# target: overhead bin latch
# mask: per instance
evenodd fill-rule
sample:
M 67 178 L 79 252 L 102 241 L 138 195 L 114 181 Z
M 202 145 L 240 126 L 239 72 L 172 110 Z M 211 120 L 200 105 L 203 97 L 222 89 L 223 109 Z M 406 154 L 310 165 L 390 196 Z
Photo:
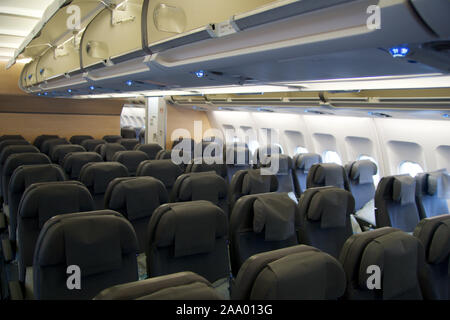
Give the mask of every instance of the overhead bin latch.
M 111 13 L 112 21 L 112 25 L 117 25 L 123 23 L 130 22 L 134 21 L 136 17 L 130 13 L 127 2 L 123 2 L 122 4 L 114 8 Z
M 231 18 L 230 20 L 219 23 L 213 24 L 211 30 L 209 30 L 211 36 L 217 38 L 227 36 L 231 34 L 234 34 L 240 31 L 239 27 L 238 27 L 234 21 L 234 18 Z

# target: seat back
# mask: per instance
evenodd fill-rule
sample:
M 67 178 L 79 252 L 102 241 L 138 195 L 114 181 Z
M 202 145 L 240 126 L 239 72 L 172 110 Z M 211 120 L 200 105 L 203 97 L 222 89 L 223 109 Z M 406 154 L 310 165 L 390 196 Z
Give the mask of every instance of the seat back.
M 149 159 L 146 153 L 139 151 L 119 151 L 114 154 L 112 161 L 113 161 L 121 163 L 127 167 L 130 176 L 135 176 L 138 168 L 141 162 L 149 160 Z
M 119 143 L 122 138 L 120 135 L 105 135 L 102 139 L 106 141 L 108 143 Z
M 21 135 L 3 135 L 1 136 L 0 137 L 0 143 L 6 140 L 25 140 L 23 136 Z
M 164 204 L 154 211 L 149 224 L 149 242 L 146 247 L 147 273 L 149 277 L 159 276 L 184 271 L 192 271 L 202 276 L 212 283 L 229 276 L 228 251 L 227 247 L 228 229 L 228 222 L 225 213 L 218 207 L 207 201 L 195 201 L 191 202 Z
M 298 244 L 296 232 L 298 228 L 299 218 L 299 213 L 296 203 L 285 193 L 267 193 L 245 196 L 239 199 L 233 209 L 230 219 L 230 256 L 232 272 L 236 275 L 244 262 L 250 257 L 255 254 L 291 246 Z
M 237 200 L 242 197 L 246 195 L 274 192 L 278 191 L 278 178 L 274 175 L 261 175 L 260 169 L 250 169 L 246 170 L 241 170 L 236 172 L 233 177 L 230 186 L 229 191 L 229 195 L 230 211 L 233 208 Z
M 416 227 L 413 235 L 421 241 L 425 250 L 425 258 L 428 265 L 428 271 L 426 274 L 427 289 L 422 291 L 425 299 L 446 300 L 450 300 L 450 276 L 449 272 L 450 254 L 450 214 L 443 214 L 445 215 L 436 216 L 428 218 L 424 218 Z
M 94 203 L 91 195 L 85 186 L 79 182 L 75 181 L 60 181 L 56 182 L 34 183 L 27 188 L 23 194 L 18 210 L 17 240 L 19 251 L 18 259 L 19 273 L 19 280 L 23 282 L 25 279 L 26 268 L 33 266 L 33 258 L 35 246 L 40 232 L 45 223 L 53 216 L 63 214 L 90 211 L 94 210 Z
M 237 276 L 232 293 L 232 300 L 336 300 L 345 293 L 346 280 L 344 270 L 338 261 L 329 255 L 313 247 L 302 245 L 298 245 L 272 251 L 257 254 L 246 260 Z
M 423 299 L 422 290 L 426 284 L 424 276 L 425 267 L 424 250 L 419 240 L 412 236 L 395 228 L 383 227 L 383 228 L 352 235 L 345 244 L 339 258 L 346 274 L 347 282 L 346 292 L 344 298 L 352 300 L 408 300 Z
M 158 152 L 162 150 L 162 148 L 159 144 L 153 143 L 151 144 L 140 144 L 135 146 L 135 150 L 145 152 L 149 158 L 149 160 L 155 160 L 158 153 Z
M 33 264 L 34 298 L 40 300 L 49 299 L 53 300 L 86 299 L 91 299 L 103 290 L 114 285 L 135 281 L 138 279 L 136 254 L 137 250 L 137 240 L 133 229 L 129 222 L 117 212 L 106 210 L 81 213 L 67 214 L 56 216 L 46 222 L 40 234 L 36 247 Z M 81 273 L 81 288 L 77 290 L 69 290 L 67 284 L 68 271 L 75 272 L 69 266 L 78 266 Z
M 115 286 L 104 290 L 95 297 L 94 300 L 219 300 L 221 299 L 214 289 L 209 281 L 198 275 L 192 272 L 181 272 L 134 282 Z
M 61 167 L 59 165 L 51 164 L 42 164 L 38 165 L 24 165 L 17 167 L 10 179 L 8 194 L 9 204 L 9 214 L 10 226 L 9 235 L 11 240 L 16 241 L 17 216 L 20 202 L 26 189 L 35 183 L 44 182 L 65 181 L 67 178 Z
M 449 210 L 447 201 L 450 197 L 450 177 L 446 170 L 435 171 L 437 172 L 424 173 L 420 173 L 415 177 L 416 183 L 416 198 L 419 211 L 419 215 L 420 219 L 436 216 L 449 213 Z
M 181 202 L 203 200 L 211 201 L 211 202 L 219 207 L 228 215 L 227 187 L 225 180 L 213 171 L 208 172 L 198 172 L 183 174 L 178 177 L 174 185 L 170 199 L 171 202 Z
M 416 182 L 410 175 L 399 175 L 395 176 L 383 177 L 378 185 L 375 196 L 375 215 L 377 227 L 382 227 L 389 226 L 400 229 L 406 232 L 413 232 L 420 219 L 415 197 Z
M 107 143 L 105 140 L 101 139 L 87 139 L 82 141 L 81 146 L 83 146 L 86 150 L 88 152 L 94 152 L 95 149 L 98 145 Z
M 37 137 L 36 137 L 33 143 L 33 145 L 37 147 L 40 150 L 43 143 L 43 142 L 49 139 L 56 139 L 60 137 L 57 135 L 51 135 L 43 134 L 45 135 L 41 135 Z
M 298 234 L 299 243 L 309 245 L 317 248 L 337 258 L 339 256 L 341 249 L 345 242 L 353 233 L 350 218 L 350 214 L 354 213 L 355 202 L 351 193 L 336 187 L 321 187 L 317 188 L 308 188 L 302 195 L 299 201 L 300 223 Z
M 70 179 L 74 179 L 75 180 L 79 179 L 80 173 L 83 166 L 88 163 L 93 162 L 103 162 L 102 158 L 98 153 L 92 152 L 73 152 L 75 153 L 70 153 L 65 156 L 62 163 L 62 167 Z
M 109 185 L 105 195 L 105 208 L 119 212 L 130 221 L 134 228 L 139 242 L 139 253 L 144 252 L 147 241 L 148 233 L 148 227 L 149 221 L 155 209 L 168 202 L 168 195 L 166 189 L 161 181 L 151 177 L 133 177 L 128 178 L 115 178 Z
M 7 139 L 9 140 L 4 140 L 0 142 L 0 153 L 2 152 L 4 148 L 8 146 L 23 145 L 29 145 L 31 144 L 27 141 L 25 140 Z
M 8 192 L 9 188 L 8 188 L 11 177 L 13 174 L 15 169 L 22 165 L 45 164 L 50 164 L 51 162 L 49 158 L 45 154 L 39 153 L 17 153 L 9 156 L 3 166 L 2 171 L 2 194 L 5 204 L 8 204 Z
M 92 136 L 88 135 L 73 135 L 69 140 L 71 144 L 81 145 L 83 141 L 90 139 L 95 139 Z
M 49 156 L 51 156 L 51 152 L 52 152 L 54 147 L 58 145 L 62 145 L 69 144 L 69 142 L 64 138 L 55 138 L 53 139 L 48 139 L 43 142 L 40 149 L 42 153 L 44 153 L 48 155 Z
M 313 165 L 322 163 L 322 158 L 319 154 L 311 153 L 305 153 L 303 154 L 299 154 L 295 156 L 293 160 L 294 164 L 295 172 L 297 179 L 299 188 L 297 192 L 300 196 L 306 190 L 307 186 L 307 177 L 309 171 Z
M 80 181 L 87 187 L 94 199 L 96 209 L 100 210 L 105 208 L 104 196 L 108 187 L 109 183 L 116 178 L 128 177 L 129 176 L 127 168 L 123 165 L 117 162 L 94 162 L 92 163 L 88 163 L 83 166 L 80 173 Z
M 121 139 L 119 143 L 127 149 L 125 150 L 134 150 L 137 145 L 139 145 L 139 141 L 135 138 L 131 139 Z
M 256 164 L 256 167 L 262 167 L 260 166 L 265 165 L 268 163 L 271 156 L 277 154 L 282 154 L 282 151 L 280 147 L 275 145 L 265 145 L 267 146 L 260 147 L 256 149 L 253 158 L 253 164 Z
M 273 173 L 276 175 L 278 182 L 278 187 L 277 192 L 284 192 L 288 193 L 291 192 L 297 196 L 301 196 L 296 192 L 299 188 L 296 176 L 294 173 L 294 167 L 292 158 L 286 155 L 280 154 L 273 154 L 267 161 L 267 163 L 262 165 L 262 167 L 266 167 L 266 170 L 277 170 Z M 269 168 L 272 167 L 272 169 Z
M 225 163 L 227 167 L 227 178 L 226 180 L 229 186 L 230 185 L 234 174 L 240 170 L 247 170 L 251 168 L 250 161 L 250 152 L 248 148 L 242 147 L 233 146 L 225 149 Z
M 61 165 L 62 165 L 63 161 L 65 157 L 68 153 L 81 152 L 86 152 L 85 148 L 79 145 L 73 144 L 62 144 L 60 145 L 56 145 L 50 155 L 51 160 L 55 163 Z
M 167 160 L 171 159 L 171 150 L 160 150 L 157 154 L 155 160 Z
M 369 160 L 360 160 L 349 163 L 345 168 L 347 173 L 350 189 L 355 200 L 355 210 L 359 210 L 365 206 L 368 202 L 374 199 L 375 193 L 375 187 L 374 183 L 373 176 L 377 174 L 377 168 L 376 164 Z
M 163 182 L 170 197 L 174 184 L 177 179 L 183 172 L 181 168 L 170 160 L 166 159 L 167 160 L 151 160 L 142 162 L 139 166 L 136 175 L 139 176 L 148 176 L 153 177 Z
M 308 173 L 307 182 L 307 188 L 312 188 L 328 186 L 332 186 L 344 189 L 345 190 L 350 191 L 350 188 L 346 172 L 343 166 L 333 163 L 320 163 L 312 166 Z
M 119 143 L 108 143 L 98 146 L 99 150 L 99 154 L 100 154 L 104 161 L 114 161 L 112 160 L 113 158 L 115 153 L 121 151 L 126 151 L 125 147 Z
M 121 137 L 124 139 L 136 139 L 136 131 L 132 128 L 123 127 L 122 129 L 121 127 Z
M 187 165 L 185 172 L 187 173 L 191 173 L 208 172 L 213 171 L 224 179 L 227 179 L 227 168 L 226 164 L 222 163 L 215 163 L 213 158 L 206 158 L 202 159 L 201 163 L 195 163 L 195 161 Z

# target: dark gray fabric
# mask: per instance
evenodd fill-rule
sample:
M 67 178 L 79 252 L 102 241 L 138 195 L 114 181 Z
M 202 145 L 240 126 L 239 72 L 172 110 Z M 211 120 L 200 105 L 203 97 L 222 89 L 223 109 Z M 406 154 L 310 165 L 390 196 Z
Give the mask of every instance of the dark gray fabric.
M 246 259 L 253 255 L 258 253 L 282 248 L 298 244 L 297 236 L 295 232 L 299 226 L 299 215 L 296 203 L 285 193 L 267 193 L 263 194 L 250 195 L 240 198 L 236 203 L 230 218 L 230 258 L 233 275 L 237 275 L 239 269 Z
M 115 153 L 112 159 L 112 161 L 118 162 L 121 163 L 126 166 L 130 175 L 131 176 L 135 176 L 140 163 L 149 160 L 149 159 L 146 153 L 139 151 L 120 151 Z
M 373 176 L 377 174 L 377 168 L 376 164 L 369 160 L 359 160 L 352 163 L 349 172 L 349 178 L 353 180 L 358 182 L 360 184 L 373 183 Z
M 81 145 L 85 140 L 91 139 L 93 140 L 94 138 L 92 136 L 88 135 L 75 135 L 71 137 L 69 141 L 70 141 L 71 144 Z
M 448 300 L 450 297 L 450 274 L 449 270 L 450 252 L 450 215 L 446 214 L 423 219 L 417 226 L 414 231 L 414 236 L 420 240 L 425 250 L 425 255 L 428 265 L 427 279 L 426 283 L 428 284 L 427 289 L 423 291 L 425 299 L 442 300 Z
M 385 300 L 404 299 L 409 300 L 422 299 L 422 290 L 426 285 L 424 251 L 420 242 L 412 236 L 397 229 L 386 227 L 370 231 L 356 234 L 349 238 L 343 248 L 339 259 L 343 266 L 347 276 L 347 286 L 345 298 L 353 300 Z M 379 266 L 381 271 L 381 289 L 370 290 L 367 286 L 367 279 L 372 273 L 367 273 L 367 268 L 372 265 Z
M 321 187 L 326 186 L 332 186 L 344 189 L 349 191 L 348 179 L 345 171 L 343 167 L 337 164 L 333 163 L 322 163 L 313 165 L 308 173 L 307 182 L 307 188 Z
M 230 186 L 233 176 L 240 170 L 247 170 L 251 168 L 250 161 L 250 152 L 248 147 L 242 147 L 234 146 L 236 147 L 226 148 L 225 157 L 225 162 L 227 166 L 227 182 Z
M 117 162 L 100 162 L 96 163 L 89 163 L 84 165 L 80 173 L 80 180 L 89 190 L 93 196 L 95 202 L 95 206 L 97 210 L 104 208 L 104 195 L 107 189 L 109 183 L 116 178 L 125 177 L 129 176 L 127 168 L 123 165 Z
M 105 140 L 101 139 L 86 139 L 80 144 L 89 152 L 93 152 L 98 145 L 107 143 Z
M 41 164 L 50 164 L 51 162 L 49 158 L 45 154 L 39 153 L 17 153 L 9 156 L 6 161 L 2 168 L 2 194 L 5 204 L 8 204 L 8 186 L 12 175 L 15 169 L 22 165 Z
M 266 266 L 257 277 L 253 286 L 250 299 L 255 300 L 328 300 L 340 298 L 344 293 L 346 284 L 345 279 L 345 274 L 342 267 L 336 259 L 327 254 L 320 252 L 311 251 L 309 252 L 295 253 L 284 257 L 269 263 Z
M 136 255 L 137 251 L 137 240 L 133 229 L 129 222 L 118 213 L 108 210 L 59 215 L 48 220 L 41 232 L 36 247 L 33 266 L 34 295 L 36 299 L 91 299 L 101 291 L 114 285 L 138 280 Z M 82 285 L 80 290 L 69 290 L 66 285 L 67 274 L 66 270 L 69 265 L 76 265 L 81 267 Z
M 226 179 L 227 175 L 227 168 L 226 164 L 213 163 L 211 164 L 206 163 L 204 159 L 202 164 L 198 164 L 192 163 L 188 165 L 186 169 L 186 173 L 203 172 L 208 172 L 213 171 L 223 178 Z M 213 162 L 213 159 L 209 159 L 210 163 Z
M 415 203 L 415 189 L 416 187 L 414 178 L 408 175 L 404 175 L 402 176 L 398 176 L 394 178 L 393 187 L 393 193 L 392 197 L 394 201 L 400 202 L 401 205 L 405 205 Z
M 62 144 L 60 145 L 56 145 L 53 149 L 52 153 L 50 155 L 52 161 L 57 164 L 62 165 L 64 159 L 67 154 L 77 152 L 86 152 L 86 149 L 79 145 L 71 144 Z
M 160 150 L 157 154 L 155 160 L 167 160 L 171 159 L 171 150 Z
M 296 174 L 299 188 L 296 194 L 301 195 L 306 189 L 306 182 L 308 173 L 311 167 L 315 164 L 322 163 L 322 158 L 319 154 L 309 153 L 305 153 L 303 154 L 299 154 L 294 157 L 293 162 L 294 162 L 295 174 Z
M 51 152 L 52 152 L 54 147 L 58 145 L 69 144 L 69 142 L 64 138 L 57 138 L 53 139 L 48 139 L 43 142 L 40 149 L 42 153 L 44 153 L 48 155 L 49 156 L 51 156 Z
M 155 178 L 163 182 L 169 195 L 170 195 L 173 187 L 177 178 L 183 173 L 182 169 L 177 165 L 172 162 L 172 161 L 168 159 L 166 160 L 155 160 L 145 161 L 140 164 L 137 171 L 136 176 L 150 176 Z
M 30 145 L 30 143 L 28 141 L 24 140 L 19 140 L 13 139 L 11 140 L 4 140 L 0 142 L 0 155 L 4 148 L 5 148 L 8 146 L 25 145 Z
M 208 281 L 202 277 L 192 272 L 181 272 L 173 274 L 152 278 L 141 281 L 118 285 L 104 290 L 95 297 L 94 300 L 152 300 L 156 299 L 171 300 L 216 300 L 220 299 Z
M 120 135 L 105 135 L 102 139 L 106 141 L 108 143 L 119 143 L 122 138 Z
M 117 152 L 122 151 L 126 151 L 125 147 L 119 143 L 107 143 L 100 146 L 100 154 L 102 157 L 104 161 L 113 161 L 114 154 Z
M 0 143 L 6 140 L 26 140 L 22 137 L 24 136 L 18 135 L 4 135 L 0 136 Z
M 292 158 L 286 155 L 280 154 L 275 154 L 271 156 L 269 161 L 267 165 L 263 165 L 263 167 L 269 167 L 273 164 L 274 169 L 278 166 L 278 170 L 275 175 L 276 175 L 278 182 L 278 187 L 277 192 L 292 192 L 298 197 L 301 195 L 298 192 L 299 187 L 296 175 L 294 173 L 294 166 Z M 275 164 L 278 161 L 278 165 Z M 270 170 L 269 168 L 266 169 Z
M 162 182 L 152 177 L 139 177 L 135 178 L 115 178 L 109 185 L 105 195 L 105 207 L 122 213 L 131 223 L 135 229 L 139 242 L 139 253 L 144 252 L 147 241 L 148 231 L 147 229 L 150 218 L 156 208 L 168 202 L 168 194 Z
M 225 180 L 213 171 L 209 172 L 198 172 L 183 174 L 178 177 L 172 190 L 171 202 L 180 202 L 202 200 L 208 200 L 218 206 L 228 215 L 227 188 Z
M 134 128 L 130 128 L 124 127 L 125 128 L 121 128 L 121 137 L 124 139 L 135 139 L 136 141 L 136 130 Z
M 226 215 L 220 208 L 207 201 L 193 201 L 191 202 L 175 203 L 163 205 L 156 209 L 151 218 L 148 228 L 149 242 L 146 247 L 147 273 L 149 277 L 153 277 L 183 271 L 191 271 L 205 277 L 210 283 L 229 276 L 227 241 L 228 231 L 228 224 Z
M 49 139 L 56 139 L 60 137 L 57 135 L 49 135 L 43 134 L 45 135 L 41 135 L 37 137 L 36 137 L 33 143 L 33 145 L 37 147 L 37 148 L 41 150 L 42 143 Z
M 62 214 L 89 211 L 94 210 L 94 203 L 92 197 L 87 189 L 80 182 L 72 181 L 63 181 L 61 182 L 55 182 L 35 183 L 28 187 L 23 194 L 18 211 L 18 216 L 17 239 L 19 250 L 19 280 L 25 281 L 25 268 L 32 266 L 34 250 L 40 231 L 45 223 L 53 216 Z
M 321 250 L 335 257 L 338 257 L 342 247 L 347 239 L 352 235 L 352 227 L 350 221 L 350 214 L 354 214 L 354 199 L 350 192 L 341 189 L 336 187 L 321 187 L 319 188 L 308 188 L 302 195 L 299 202 L 300 226 L 298 233 L 298 239 L 300 243 L 316 247 Z
M 443 179 L 449 176 L 445 169 L 435 172 L 418 174 L 415 178 L 416 182 L 416 199 L 420 218 L 422 219 L 449 213 L 449 210 L 447 202 L 447 197 L 441 197 L 441 195 L 446 193 L 444 189 L 445 189 Z
M 256 149 L 255 153 L 256 159 L 254 159 L 254 164 L 255 162 L 258 166 L 267 164 L 270 160 L 270 157 L 275 154 L 281 154 L 282 152 L 281 148 L 279 146 L 271 145 L 267 145 Z
M 402 230 L 406 232 L 412 232 L 420 220 L 418 208 L 414 199 L 411 204 L 411 192 L 413 199 L 415 194 L 415 180 L 409 176 L 389 176 L 381 179 L 378 185 L 375 196 L 375 215 L 377 227 L 391 226 Z M 402 200 L 407 203 L 402 205 L 402 204 Z M 402 185 L 402 181 L 406 181 Z M 401 180 L 396 179 L 401 177 Z
M 141 151 L 146 153 L 150 161 L 151 160 L 155 160 L 158 153 L 158 152 L 162 150 L 162 147 L 158 144 L 155 143 L 151 144 L 142 144 L 136 145 L 135 150 Z
M 65 156 L 62 163 L 62 167 L 70 179 L 79 179 L 80 173 L 83 166 L 88 163 L 93 162 L 103 162 L 102 158 L 98 153 L 92 152 L 76 152 L 74 153 L 70 153 Z
M 18 167 L 14 172 L 10 179 L 8 195 L 10 216 L 10 239 L 14 241 L 16 240 L 17 217 L 20 203 L 23 195 L 26 189 L 35 183 L 43 182 L 66 181 L 66 176 L 63 171 L 58 165 L 52 164 L 43 164 L 41 165 L 23 165 Z
M 120 140 L 120 144 L 126 148 L 126 150 L 130 150 L 129 151 L 133 150 L 139 145 L 139 141 L 135 138 L 131 139 L 122 139 Z

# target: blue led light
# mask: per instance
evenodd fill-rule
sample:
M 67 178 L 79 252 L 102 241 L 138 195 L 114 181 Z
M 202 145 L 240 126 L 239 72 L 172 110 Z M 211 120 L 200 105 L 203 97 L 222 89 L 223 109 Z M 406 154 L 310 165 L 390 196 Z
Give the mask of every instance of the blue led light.
M 48 92 L 44 92 L 44 95 L 47 96 L 48 94 Z
M 197 108 L 197 106 L 193 106 L 193 109 L 196 110 Z
M 41 96 L 41 93 L 36 94 L 39 96 Z
M 222 110 L 223 108 L 222 107 L 218 107 L 218 110 Z
M 205 71 L 203 70 L 199 70 L 195 72 L 195 74 L 197 77 L 198 78 L 203 78 L 205 75 Z
M 261 111 L 262 110 L 259 106 L 257 109 L 257 111 Z
M 72 89 L 68 89 L 67 91 L 68 93 L 72 93 Z
M 133 81 L 129 80 L 127 81 L 126 82 L 127 87 L 128 86 L 132 86 L 133 85 Z
M 94 86 L 90 86 L 89 88 L 90 90 L 94 90 L 96 88 Z
M 450 115 L 448 114 L 443 114 L 442 116 L 445 118 L 450 118 Z
M 373 114 L 373 112 L 367 112 L 369 113 L 367 114 L 372 116 Z
M 394 47 L 389 49 L 390 54 L 395 58 L 400 57 L 406 57 L 410 51 L 411 50 L 407 47 L 401 46 L 397 47 Z

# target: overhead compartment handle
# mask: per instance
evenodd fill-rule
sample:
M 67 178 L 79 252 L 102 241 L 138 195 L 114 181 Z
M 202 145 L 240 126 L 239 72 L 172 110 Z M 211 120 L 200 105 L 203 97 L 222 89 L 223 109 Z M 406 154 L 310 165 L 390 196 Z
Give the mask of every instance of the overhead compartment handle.
M 149 48 L 148 33 L 148 20 L 147 22 L 149 4 L 150 0 L 144 0 L 143 3 L 141 19 L 141 27 L 142 43 L 142 47 L 143 51 L 149 55 L 153 54 L 152 50 Z

